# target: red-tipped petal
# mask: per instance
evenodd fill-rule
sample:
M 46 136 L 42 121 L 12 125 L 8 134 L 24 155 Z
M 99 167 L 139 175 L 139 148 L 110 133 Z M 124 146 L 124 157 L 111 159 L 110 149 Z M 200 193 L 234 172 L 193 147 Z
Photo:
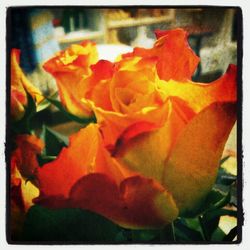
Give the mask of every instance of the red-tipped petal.
M 155 43 L 153 48 L 149 49 L 139 48 L 135 48 L 133 52 L 123 55 L 125 57 L 137 56 L 146 57 L 150 57 L 154 56 L 158 57 L 157 68 L 158 74 L 160 78 L 164 80 L 168 80 L 172 79 L 177 81 L 181 81 L 190 80 L 199 62 L 199 57 L 197 57 L 190 47 L 187 40 L 188 34 L 182 29 L 174 29 L 176 30 L 159 31 L 155 32 L 158 39 Z
M 114 160 L 113 160 L 105 149 L 102 142 L 101 135 L 96 124 L 91 124 L 87 127 L 82 129 L 77 133 L 71 136 L 69 145 L 67 148 L 63 148 L 56 160 L 46 164 L 42 167 L 38 169 L 37 176 L 41 193 L 41 198 L 45 200 L 49 197 L 63 197 L 67 199 L 71 188 L 79 179 L 88 174 L 97 172 L 100 173 L 104 173 L 108 176 L 110 176 L 118 183 L 122 180 L 125 172 L 121 170 Z
M 58 157 L 55 161 L 46 164 L 41 168 L 38 169 L 37 177 L 39 182 L 39 188 L 42 195 L 53 196 L 64 196 L 66 199 L 71 188 L 74 183 L 88 172 L 88 168 L 91 168 L 93 162 L 97 152 L 98 148 L 98 135 L 96 132 L 96 127 L 93 125 L 91 125 L 86 128 L 81 130 L 75 134 L 70 137 L 70 142 L 68 148 L 63 148 Z

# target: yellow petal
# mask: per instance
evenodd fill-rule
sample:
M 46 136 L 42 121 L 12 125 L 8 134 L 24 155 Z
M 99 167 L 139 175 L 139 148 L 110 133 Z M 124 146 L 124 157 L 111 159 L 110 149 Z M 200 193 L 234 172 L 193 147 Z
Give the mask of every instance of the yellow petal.
M 22 104 L 15 95 L 14 92 L 11 92 L 11 117 L 16 121 L 21 120 L 25 113 L 25 109 L 24 104 Z M 26 100 L 26 95 L 24 96 L 25 98 Z
M 161 183 L 166 161 L 169 154 L 180 132 L 187 123 L 190 115 L 193 116 L 192 110 L 188 110 L 188 107 L 177 98 L 172 98 L 169 101 L 169 114 L 165 122 L 164 126 L 160 128 L 155 131 L 144 133 L 132 139 L 123 145 L 119 145 L 116 152 L 116 156 L 119 161 L 130 169 L 138 172 L 142 174 L 147 177 L 150 177 L 155 179 Z
M 132 113 L 141 109 L 141 106 L 135 103 L 140 96 L 145 96 L 154 92 L 156 87 L 155 86 L 158 79 L 155 63 L 156 63 L 154 58 L 142 59 L 139 56 L 134 58 L 123 59 L 116 66 L 116 70 L 113 76 L 112 80 L 110 84 L 110 94 L 112 106 L 115 111 L 123 113 L 128 113 L 129 111 Z M 131 103 L 134 106 L 131 111 Z M 149 98 L 144 98 L 148 101 Z M 147 104 L 150 105 L 149 101 Z
M 39 191 L 38 188 L 29 181 L 27 181 L 23 178 L 18 169 L 17 166 L 12 166 L 12 169 L 11 178 L 14 184 L 18 179 L 21 183 L 20 190 L 21 188 L 21 200 L 22 200 L 25 211 L 26 211 L 33 205 L 33 201 L 31 201 L 39 195 Z
M 195 208 L 200 205 L 203 200 L 212 187 L 216 178 L 219 162 L 227 139 L 236 119 L 236 103 L 214 103 L 203 110 L 193 118 L 182 132 L 179 137 L 176 144 L 171 153 L 165 169 L 163 184 L 166 187 L 170 190 L 182 214 L 190 212 L 194 212 Z
M 12 49 L 11 54 L 11 85 L 18 89 L 18 91 L 24 93 L 24 89 L 30 94 L 37 104 L 41 102 L 44 98 L 42 95 L 42 94 L 39 89 L 34 86 L 28 79 L 23 72 L 19 65 L 19 63 L 20 51 L 16 49 Z M 27 104 L 25 103 L 24 103 L 25 105 Z
M 167 119 L 169 106 L 168 102 L 163 103 L 163 105 L 156 109 L 151 107 L 145 108 L 137 112 L 130 114 L 124 114 L 117 112 L 107 111 L 95 106 L 96 105 L 92 102 L 86 99 L 82 99 L 85 105 L 89 105 L 94 112 L 97 119 L 98 124 L 100 124 L 100 129 L 102 132 L 103 137 L 105 146 L 111 148 L 116 144 L 119 137 L 124 137 L 120 140 L 123 140 L 126 135 L 122 135 L 123 133 L 127 134 L 134 129 L 135 132 L 135 126 L 138 124 L 142 124 L 139 126 L 137 126 L 136 133 L 134 133 L 134 136 L 141 133 L 146 132 L 150 130 L 151 131 L 162 126 Z
M 237 84 L 236 78 L 237 76 L 237 67 L 234 65 L 229 65 L 227 72 L 223 76 L 216 80 L 208 84 L 193 82 L 189 81 L 185 82 L 178 82 L 171 80 L 165 83 L 165 85 L 161 84 L 161 88 L 163 88 L 166 96 L 176 96 L 182 99 L 187 102 L 190 107 L 197 113 L 209 105 L 215 102 L 232 102 L 236 101 L 237 97 L 237 90 L 236 92 Z

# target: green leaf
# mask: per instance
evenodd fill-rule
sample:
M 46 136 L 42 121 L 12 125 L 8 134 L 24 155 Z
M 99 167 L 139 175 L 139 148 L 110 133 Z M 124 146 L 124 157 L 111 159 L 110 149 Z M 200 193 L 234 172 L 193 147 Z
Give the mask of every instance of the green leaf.
M 237 177 L 228 173 L 227 172 L 225 169 L 221 168 L 219 168 L 218 175 L 216 181 L 217 184 L 228 185 L 226 186 L 230 185 L 237 180 Z
M 208 228 L 208 226 L 205 222 L 203 218 L 203 216 L 200 216 L 198 217 L 199 219 L 201 230 L 202 235 L 205 241 L 210 241 L 210 236 L 211 238 Z
M 211 237 L 211 242 L 222 242 L 226 234 L 218 227 L 217 227 L 215 231 L 213 233 Z
M 133 230 L 132 233 L 132 238 L 133 240 L 138 242 L 143 241 L 141 242 L 151 241 L 159 234 L 159 230 Z
M 208 240 L 211 240 L 213 234 L 218 227 L 219 221 L 221 216 L 227 215 L 237 217 L 237 211 L 230 210 L 226 209 L 213 209 L 215 210 L 210 210 L 206 212 L 203 216 L 200 216 L 200 221 L 203 227 L 203 232 Z
M 183 222 L 185 222 L 185 226 L 186 225 L 190 228 L 197 231 L 200 231 L 200 223 L 198 217 L 194 218 L 187 218 L 183 219 Z
M 122 236 L 125 241 L 128 242 L 146 242 L 154 240 L 160 234 L 160 230 L 137 230 L 123 229 L 121 233 L 122 233 L 123 236 Z
M 208 221 L 210 221 L 217 217 L 223 216 L 225 215 L 237 217 L 237 211 L 233 210 L 225 209 L 214 209 L 216 210 L 212 210 L 205 213 L 203 217 L 204 218 Z
M 115 241 L 118 242 L 126 242 L 127 240 L 126 236 L 125 236 L 123 231 L 122 230 L 116 234 Z
M 45 109 L 50 106 L 50 103 L 45 97 L 44 100 L 42 100 L 38 105 L 37 103 L 36 110 L 38 112 L 39 112 Z
M 229 191 L 224 197 L 214 204 L 214 208 L 221 208 L 228 204 L 230 202 L 231 196 L 231 188 Z
M 68 144 L 68 138 L 65 136 L 51 129 L 44 125 L 43 124 L 42 131 L 40 137 L 44 142 L 45 143 L 45 147 L 43 151 L 43 156 L 57 156 L 63 147 L 67 146 Z
M 50 209 L 35 205 L 29 209 L 26 218 L 24 225 L 23 232 L 23 240 L 32 242 L 37 241 L 46 241 L 50 242 L 59 241 L 67 241 L 72 242 L 76 241 L 93 243 L 110 242 L 114 242 L 118 233 L 122 229 L 110 221 L 103 217 L 99 215 L 86 210 L 76 209 Z
M 231 157 L 229 156 L 227 156 L 223 158 L 220 160 L 220 166 Z
M 146 242 L 150 242 L 155 240 L 159 241 L 160 240 L 160 236 L 161 230 L 140 230 L 136 229 L 136 230 L 122 228 L 122 230 L 118 233 L 116 238 L 117 240 L 118 241 L 138 243 Z
M 52 161 L 56 159 L 57 158 L 56 156 L 52 156 L 38 155 L 37 158 L 37 160 L 39 164 L 39 166 L 43 166 L 43 165 Z
M 218 202 L 224 198 L 224 194 L 218 190 L 214 189 L 212 189 L 207 196 L 199 210 L 198 213 L 201 214 L 210 209 L 214 209 L 214 205 Z
M 28 103 L 26 109 L 25 108 L 25 113 L 23 117 L 20 121 L 14 122 L 13 123 L 12 129 L 13 129 L 15 133 L 20 134 L 30 134 L 32 129 L 32 128 L 31 120 L 36 113 L 36 105 L 33 99 L 29 93 L 27 93 Z
M 175 242 L 176 240 L 175 232 L 175 228 L 174 223 L 172 223 L 170 224 L 165 226 L 160 232 L 160 241 L 165 242 Z
M 210 191 L 210 192 L 207 196 L 203 204 L 199 210 L 200 215 L 201 214 L 206 212 L 207 211 L 212 210 L 217 208 L 221 208 L 228 204 L 230 202 L 231 194 L 231 189 L 229 190 L 227 194 L 226 194 L 215 188 Z
M 76 121 L 76 122 L 85 124 L 87 123 L 96 122 L 96 118 L 94 117 L 80 118 L 72 114 L 65 110 L 65 109 L 62 105 L 60 101 L 54 99 L 48 98 L 46 99 L 55 106 L 65 115 L 71 120 Z
M 195 229 L 189 227 L 186 223 L 186 220 L 188 219 L 179 218 L 174 222 L 174 226 L 176 241 L 184 242 L 191 241 L 202 241 L 204 240 L 201 233 L 199 228 Z

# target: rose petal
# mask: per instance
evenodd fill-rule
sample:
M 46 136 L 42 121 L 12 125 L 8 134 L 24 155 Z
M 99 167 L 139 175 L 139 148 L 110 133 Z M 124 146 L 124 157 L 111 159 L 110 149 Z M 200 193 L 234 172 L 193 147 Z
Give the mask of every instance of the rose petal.
M 57 78 L 57 83 L 59 95 L 62 103 L 66 109 L 67 110 L 74 115 L 78 117 L 83 118 L 91 116 L 92 112 L 90 109 L 89 109 L 80 101 L 84 93 L 78 91 L 79 88 L 81 88 L 80 85 L 81 84 L 80 79 L 78 82 L 69 75 L 63 74 L 60 75 L 59 77 L 59 73 L 56 78 Z
M 28 210 L 33 204 L 33 199 L 38 196 L 39 192 L 38 188 L 31 183 L 31 182 L 24 179 L 20 173 L 18 169 L 15 161 L 11 161 L 11 189 L 10 193 L 11 197 L 11 203 L 14 203 L 17 207 L 20 212 L 23 212 Z
M 131 104 L 135 104 L 139 96 L 144 96 L 144 98 L 148 100 L 147 95 L 153 94 L 156 90 L 158 78 L 155 66 L 155 58 L 145 58 L 136 57 L 132 58 L 124 59 L 116 64 L 116 69 L 112 78 L 110 85 L 110 95 L 112 106 L 114 111 L 124 113 L 139 111 L 142 107 L 139 105 L 134 105 L 133 111 L 129 109 L 131 109 Z M 148 106 L 150 105 L 152 101 L 148 102 Z
M 91 65 L 92 74 L 88 77 L 82 80 L 79 86 L 78 92 L 81 93 L 85 93 L 85 94 L 81 96 L 84 97 L 93 101 L 97 107 L 100 107 L 106 110 L 112 110 L 112 105 L 110 99 L 110 80 L 113 74 L 113 70 L 114 66 L 111 62 L 105 60 L 101 60 L 96 63 L 97 64 Z
M 31 83 L 30 82 L 24 74 L 22 70 L 19 65 L 21 51 L 17 49 L 12 49 L 11 52 L 11 85 L 18 89 L 19 91 L 23 93 L 24 89 L 31 95 L 36 102 L 36 103 L 40 103 L 44 98 L 42 95 L 42 94 L 38 88 L 37 88 Z
M 168 80 L 172 79 L 178 81 L 190 80 L 199 62 L 199 58 L 195 54 L 189 46 L 187 38 L 187 33 L 182 29 L 176 29 L 174 30 L 160 31 L 156 32 L 157 39 L 158 39 L 155 43 L 153 48 L 149 49 L 139 48 L 135 48 L 133 52 L 123 55 L 123 58 L 137 56 L 143 57 L 145 58 L 154 56 L 158 58 L 157 67 L 158 74 L 160 78 L 164 80 Z
M 25 113 L 25 109 L 24 102 L 26 106 L 26 94 L 24 94 L 15 90 L 11 87 L 11 116 L 15 121 L 21 120 Z
M 90 66 L 97 62 L 97 51 L 94 43 L 86 41 L 80 44 L 76 44 L 72 45 L 66 50 L 61 52 L 55 57 L 46 62 L 43 66 L 46 71 L 50 73 L 55 77 L 58 88 L 59 94 L 62 102 L 66 109 L 73 114 L 79 117 L 85 117 L 91 115 L 91 111 L 84 105 L 79 101 L 83 98 L 86 90 L 82 92 L 81 82 L 83 78 L 87 77 L 91 72 Z
M 73 187 L 70 194 L 71 203 L 76 207 L 93 211 L 99 213 L 125 228 L 155 228 L 162 227 L 172 221 L 177 217 L 178 211 L 170 194 L 161 186 L 151 179 L 147 179 L 140 176 L 134 176 L 126 179 L 121 183 L 120 188 L 113 180 L 102 174 L 90 174 L 79 180 Z
M 161 227 L 175 219 L 178 213 L 177 209 L 171 195 L 159 184 L 151 179 L 146 179 L 141 176 L 134 176 L 138 174 L 126 169 L 113 158 L 109 154 L 102 143 L 102 139 L 97 125 L 91 124 L 70 138 L 70 143 L 68 148 L 62 150 L 57 160 L 49 163 L 40 168 L 37 175 L 39 182 L 41 192 L 39 197 L 34 200 L 36 203 L 54 208 L 65 207 L 75 207 L 90 210 L 99 213 L 117 223 L 125 227 L 134 228 L 150 228 Z
M 39 182 L 39 187 L 41 192 L 41 196 L 59 196 L 67 198 L 70 190 L 74 183 L 83 176 L 93 172 L 102 172 L 113 177 L 118 183 L 121 179 L 123 175 L 117 166 L 110 157 L 106 151 L 105 151 L 101 141 L 101 136 L 98 130 L 98 125 L 92 124 L 70 137 L 70 142 L 68 148 L 63 148 L 58 157 L 55 161 L 49 163 L 38 169 L 37 177 Z
M 88 74 L 90 69 L 89 70 L 89 66 L 97 61 L 97 50 L 95 46 L 95 43 L 89 41 L 85 41 L 80 44 L 73 44 L 68 48 L 65 50 L 60 52 L 54 57 L 48 60 L 44 65 L 45 70 L 49 72 L 53 75 L 59 72 L 63 72 L 65 73 L 67 72 L 72 74 L 72 76 L 81 78 L 83 74 L 84 75 Z
M 17 149 L 12 153 L 11 158 L 12 163 L 15 164 L 23 177 L 27 178 L 31 177 L 34 173 L 34 172 L 39 166 L 37 159 L 37 155 L 41 154 L 43 147 L 44 149 L 44 144 L 40 139 L 33 135 L 19 135 L 16 137 L 16 141 Z
M 206 195 L 211 189 L 216 178 L 220 159 L 227 139 L 236 119 L 236 103 L 214 103 L 203 110 L 190 121 L 182 132 L 166 163 L 165 171 L 164 175 L 163 186 L 167 187 L 171 191 L 179 209 L 182 214 L 190 212 L 194 212 L 196 207 L 200 205 Z
M 132 129 L 137 123 L 144 124 L 148 124 L 141 127 L 137 126 L 136 133 L 132 134 L 135 136 L 139 134 L 144 132 L 151 131 L 162 126 L 166 120 L 168 115 L 169 104 L 167 100 L 162 106 L 157 108 L 155 107 L 147 107 L 143 108 L 140 112 L 136 112 L 128 115 L 126 114 L 122 114 L 117 112 L 107 111 L 95 106 L 93 102 L 86 100 L 82 100 L 87 104 L 91 106 L 91 108 L 94 112 L 97 119 L 98 124 L 100 124 L 100 129 L 102 133 L 104 141 L 104 145 L 112 150 L 117 142 L 120 136 L 125 132 L 127 133 L 130 127 Z
M 120 144 L 116 146 L 116 152 L 115 156 L 121 164 L 132 170 L 140 173 L 147 177 L 153 178 L 161 183 L 166 161 L 168 156 L 176 141 L 179 134 L 189 121 L 195 114 L 185 103 L 177 98 L 171 98 L 169 101 L 169 113 L 163 127 L 151 132 L 143 133 L 136 136 L 130 136 L 130 132 L 134 135 L 135 127 L 133 127 L 121 136 L 119 140 Z M 141 124 L 139 122 L 138 127 L 140 128 Z
M 41 168 L 38 169 L 37 177 L 39 182 L 39 188 L 42 194 L 50 196 L 55 195 L 62 195 L 65 197 L 67 197 L 71 187 L 77 180 L 88 172 L 88 168 L 91 168 L 94 162 L 94 158 L 98 149 L 98 139 L 95 126 L 91 125 L 86 128 L 81 130 L 75 134 L 70 137 L 70 142 L 68 148 L 63 148 L 56 160 L 46 164 Z
M 192 82 L 191 81 L 187 82 L 181 82 L 169 81 L 163 86 L 166 96 L 176 96 L 182 99 L 187 102 L 190 107 L 197 113 L 206 107 L 214 102 L 232 102 L 236 101 L 237 97 L 237 67 L 231 64 L 224 75 L 218 79 L 208 84 Z
M 31 178 L 35 171 L 39 166 L 37 160 L 37 155 L 40 154 L 44 146 L 43 142 L 40 139 L 33 135 L 18 135 L 16 138 L 16 143 L 17 149 L 11 153 L 11 189 L 10 193 L 11 197 L 11 211 L 15 214 L 23 213 L 29 209 L 33 204 L 32 200 L 39 194 L 39 191 L 32 179 Z M 30 181 L 27 179 L 31 179 Z
M 11 52 L 11 114 L 13 119 L 16 120 L 20 120 L 23 116 L 25 112 L 25 108 L 23 108 L 27 105 L 28 101 L 26 92 L 28 92 L 37 104 L 41 102 L 44 98 L 41 93 L 39 89 L 32 85 L 24 74 L 22 70 L 19 65 L 20 59 L 20 50 L 16 49 L 12 49 Z

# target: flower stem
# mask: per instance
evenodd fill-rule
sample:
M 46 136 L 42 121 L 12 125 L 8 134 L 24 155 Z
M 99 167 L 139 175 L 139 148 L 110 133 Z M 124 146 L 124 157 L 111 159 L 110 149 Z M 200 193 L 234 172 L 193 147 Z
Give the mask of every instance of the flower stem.
M 174 222 L 171 223 L 172 232 L 172 236 L 174 241 L 176 241 L 175 232 Z
M 171 223 L 171 224 L 167 226 L 162 230 L 161 229 L 160 235 L 160 239 L 163 241 L 176 241 L 175 235 L 174 224 L 175 223 Z
M 209 236 L 208 238 L 207 232 L 205 226 L 203 222 L 203 220 L 202 216 L 197 217 L 199 218 L 200 225 L 201 229 L 201 233 L 204 240 L 205 241 L 209 241 Z

